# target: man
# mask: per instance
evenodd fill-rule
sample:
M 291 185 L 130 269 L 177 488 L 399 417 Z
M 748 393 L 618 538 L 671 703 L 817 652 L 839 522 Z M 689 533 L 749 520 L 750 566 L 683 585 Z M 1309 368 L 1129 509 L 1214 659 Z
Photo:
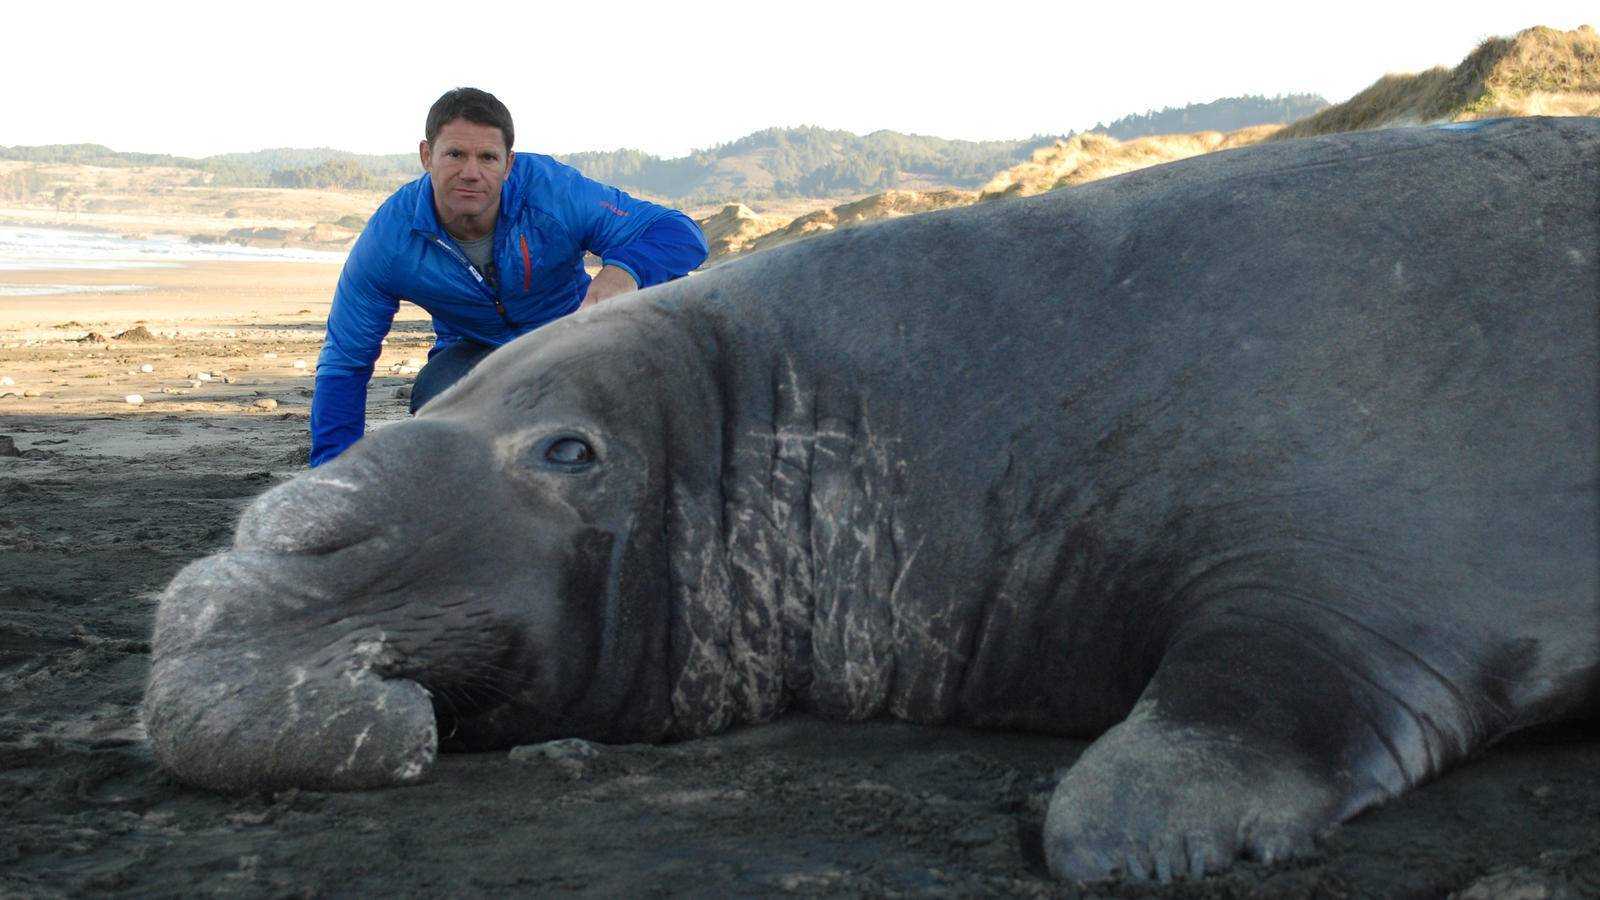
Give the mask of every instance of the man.
M 512 153 L 513 127 L 508 109 L 491 94 L 472 88 L 456 88 L 443 95 L 429 111 L 419 152 L 425 175 L 396 191 L 376 212 L 353 247 L 337 285 L 319 360 L 311 412 L 311 467 L 336 457 L 364 434 L 366 388 L 401 299 L 408 299 L 432 314 L 436 342 L 414 384 L 410 402 L 412 412 L 460 378 L 498 346 L 558 318 L 628 291 L 681 277 L 705 261 L 708 247 L 697 225 L 680 212 L 630 197 L 544 155 Z M 605 266 L 591 279 L 582 265 L 585 250 L 600 256 Z

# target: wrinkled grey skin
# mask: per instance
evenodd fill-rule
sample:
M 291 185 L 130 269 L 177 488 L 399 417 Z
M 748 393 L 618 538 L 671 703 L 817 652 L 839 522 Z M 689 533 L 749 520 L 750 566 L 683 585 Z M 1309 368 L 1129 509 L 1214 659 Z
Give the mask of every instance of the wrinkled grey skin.
M 1510 120 L 1462 130 L 1413 129 L 1312 139 L 1215 154 L 1033 199 L 912 217 L 762 253 L 560 322 L 511 344 L 411 420 L 370 434 L 342 457 L 262 496 L 243 516 L 233 548 L 181 572 L 160 604 L 145 718 L 158 760 L 182 779 L 218 790 L 374 787 L 422 778 L 440 744 L 481 749 L 569 735 L 607 741 L 672 740 L 775 717 L 787 709 L 1100 736 L 1059 784 L 1045 827 L 1047 861 L 1062 878 L 1198 876 L 1243 857 L 1286 858 L 1341 821 L 1401 793 L 1517 727 L 1597 711 L 1600 539 L 1597 535 L 1600 121 Z M 588 443 L 593 461 L 563 464 L 564 438 Z

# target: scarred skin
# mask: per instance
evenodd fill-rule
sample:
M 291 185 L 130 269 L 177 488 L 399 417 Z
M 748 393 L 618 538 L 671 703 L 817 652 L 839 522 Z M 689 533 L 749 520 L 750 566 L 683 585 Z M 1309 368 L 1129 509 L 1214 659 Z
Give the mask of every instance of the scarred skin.
M 233 549 L 186 568 L 162 597 L 144 716 L 158 760 L 186 782 L 222 790 L 376 787 L 422 778 L 439 746 L 483 749 L 569 735 L 622 743 L 698 736 L 794 710 L 1098 736 L 1056 789 L 1043 833 L 1049 866 L 1061 878 L 1200 876 L 1243 856 L 1274 861 L 1305 850 L 1318 835 L 1522 726 L 1595 713 L 1600 702 L 1600 403 L 1600 120 L 1497 121 L 1466 130 L 1412 129 L 1311 139 L 1220 153 L 1031 199 L 918 216 L 768 251 L 561 321 L 510 344 L 409 421 L 370 434 L 340 458 L 265 494 L 243 515 Z

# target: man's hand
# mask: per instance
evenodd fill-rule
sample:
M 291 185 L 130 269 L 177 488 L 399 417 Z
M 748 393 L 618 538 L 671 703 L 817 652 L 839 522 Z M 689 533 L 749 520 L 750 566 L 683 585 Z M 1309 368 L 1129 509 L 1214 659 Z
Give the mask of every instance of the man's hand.
M 617 266 L 605 265 L 594 277 L 580 306 L 580 310 L 588 308 L 604 300 L 635 290 L 638 286 L 627 271 Z

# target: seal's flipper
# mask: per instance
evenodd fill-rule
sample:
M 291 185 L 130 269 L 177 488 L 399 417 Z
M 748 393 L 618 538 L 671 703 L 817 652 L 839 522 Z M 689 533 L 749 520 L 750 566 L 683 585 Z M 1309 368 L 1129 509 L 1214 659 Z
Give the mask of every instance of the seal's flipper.
M 1130 716 L 1094 743 L 1065 776 L 1051 801 L 1044 832 L 1045 853 L 1053 874 L 1081 882 L 1118 876 L 1164 880 L 1226 869 L 1238 856 L 1269 862 L 1309 851 L 1318 836 L 1364 809 L 1396 795 L 1477 746 L 1477 728 L 1463 704 L 1448 701 L 1420 707 L 1416 685 L 1400 683 L 1396 659 L 1363 645 L 1359 652 L 1342 650 L 1338 638 L 1305 631 L 1290 620 L 1277 625 L 1268 604 L 1243 603 L 1175 641 Z M 1462 697 L 1442 689 L 1440 696 Z

